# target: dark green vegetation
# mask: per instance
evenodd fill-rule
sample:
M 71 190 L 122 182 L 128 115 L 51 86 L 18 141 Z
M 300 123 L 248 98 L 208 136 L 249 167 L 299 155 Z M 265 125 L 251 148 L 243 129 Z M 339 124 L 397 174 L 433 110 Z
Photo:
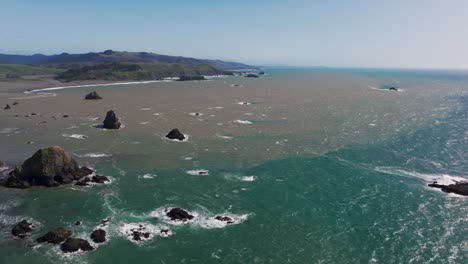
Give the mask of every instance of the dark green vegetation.
M 233 70 L 247 69 L 257 68 L 240 63 L 215 60 L 196 59 L 185 57 L 163 55 L 145 52 L 123 52 L 107 50 L 106 51 L 97 53 L 93 52 L 84 54 L 72 54 L 64 53 L 57 55 L 46 55 L 38 54 L 29 56 L 21 55 L 12 55 L 0 54 L 0 73 L 0 77 L 12 79 L 17 79 L 23 76 L 36 75 L 57 75 L 56 79 L 65 82 L 87 80 L 122 81 L 127 80 L 137 81 L 140 80 L 156 80 L 168 77 L 187 77 L 208 75 L 231 74 Z
M 81 80 L 98 80 L 115 81 L 132 80 L 136 81 L 141 80 L 157 80 L 168 77 L 191 76 L 209 75 L 226 74 L 231 74 L 227 71 L 219 70 L 213 66 L 205 64 L 195 65 L 170 64 L 162 63 L 142 63 L 118 62 L 116 63 L 107 63 L 90 66 L 84 66 L 80 68 L 68 70 L 58 75 L 56 79 L 66 82 Z
M 32 65 L 12 64 L 0 64 L 0 76 L 4 76 L 6 78 L 18 78 L 22 76 L 43 75 L 55 75 L 61 72 L 63 72 L 63 69 L 60 69 L 51 67 L 37 66 Z

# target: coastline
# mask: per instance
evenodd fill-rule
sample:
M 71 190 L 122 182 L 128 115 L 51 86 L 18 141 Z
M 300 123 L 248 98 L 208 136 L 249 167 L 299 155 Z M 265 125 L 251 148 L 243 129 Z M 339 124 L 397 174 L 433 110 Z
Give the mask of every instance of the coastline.
M 65 83 L 52 79 L 40 79 L 34 80 L 26 79 L 11 81 L 0 81 L 0 93 L 34 93 L 46 91 L 50 91 L 68 89 L 74 88 L 111 86 L 118 85 L 125 85 L 144 84 L 164 82 L 172 82 L 178 80 L 179 77 L 168 77 L 161 80 L 131 81 L 133 80 L 114 82 L 116 81 L 101 81 L 97 80 L 93 81 L 76 81 Z M 229 77 L 229 75 L 211 75 L 209 76 L 204 76 L 208 81 L 217 78 L 222 78 Z

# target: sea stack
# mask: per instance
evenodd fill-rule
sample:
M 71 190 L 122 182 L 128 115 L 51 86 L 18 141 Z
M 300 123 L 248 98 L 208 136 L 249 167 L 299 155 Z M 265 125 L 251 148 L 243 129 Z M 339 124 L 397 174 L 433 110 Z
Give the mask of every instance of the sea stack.
M 106 129 L 119 129 L 121 126 L 121 124 L 114 111 L 112 110 L 111 110 L 107 112 L 105 119 L 103 123 L 103 127 Z
M 85 96 L 85 100 L 97 100 L 104 99 L 95 91 L 89 93 Z
M 183 134 L 176 128 L 174 129 L 172 129 L 166 136 L 166 138 L 171 139 L 180 140 L 178 141 L 183 141 L 185 138 L 184 134 Z
M 64 149 L 58 146 L 53 146 L 51 147 L 38 150 L 33 156 L 25 161 L 22 165 L 18 166 L 12 171 L 10 173 L 4 184 L 6 187 L 15 188 L 27 188 L 36 185 L 52 187 L 70 183 L 75 180 L 78 180 L 94 172 L 86 167 L 79 167 L 78 164 L 71 155 L 67 154 Z

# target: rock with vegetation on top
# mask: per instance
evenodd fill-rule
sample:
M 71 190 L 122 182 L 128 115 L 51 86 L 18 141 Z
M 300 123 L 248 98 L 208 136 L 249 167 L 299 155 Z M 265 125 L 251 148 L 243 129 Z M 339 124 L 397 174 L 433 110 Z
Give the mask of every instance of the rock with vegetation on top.
M 80 250 L 85 251 L 91 251 L 95 249 L 93 248 L 87 240 L 79 238 L 68 238 L 60 247 L 62 251 L 68 253 L 72 252 L 76 252 Z
M 90 169 L 85 167 L 80 168 L 72 156 L 67 153 L 59 146 L 50 147 L 38 150 L 33 156 L 28 159 L 21 165 L 17 166 L 14 170 L 10 172 L 9 176 L 4 184 L 6 187 L 17 188 L 26 188 L 37 185 L 52 187 L 70 183 L 75 180 L 78 180 L 94 172 Z
M 180 208 L 174 208 L 165 214 L 169 217 L 174 221 L 188 221 L 194 218 L 194 216 L 189 214 L 188 212 Z
M 95 91 L 89 93 L 85 96 L 85 100 L 95 100 L 104 99 Z
M 26 221 L 28 220 L 23 220 L 19 222 L 13 227 L 13 228 L 11 232 L 13 236 L 24 238 L 27 234 L 28 233 L 32 231 L 32 224 L 28 222 Z
M 52 231 L 50 231 L 44 235 L 38 238 L 36 241 L 40 243 L 45 243 L 45 242 L 53 244 L 59 244 L 72 235 L 72 231 L 60 227 Z
M 119 129 L 121 126 L 121 124 L 114 111 L 112 110 L 111 110 L 107 112 L 105 119 L 103 123 L 103 127 L 106 129 Z
M 184 134 L 183 134 L 176 128 L 174 129 L 172 129 L 166 136 L 166 138 L 171 139 L 175 139 L 181 141 L 183 141 L 185 138 Z
M 98 229 L 93 231 L 90 237 L 95 243 L 102 243 L 106 241 L 106 231 L 102 229 Z

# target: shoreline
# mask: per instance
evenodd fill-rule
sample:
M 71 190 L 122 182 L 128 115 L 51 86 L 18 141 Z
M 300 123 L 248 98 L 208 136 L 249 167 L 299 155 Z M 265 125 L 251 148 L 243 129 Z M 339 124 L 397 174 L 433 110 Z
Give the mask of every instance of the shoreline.
M 0 81 L 0 87 L 5 88 L 1 90 L 0 89 L 0 93 L 19 93 L 26 94 L 67 89 L 89 87 L 101 87 L 105 86 L 126 85 L 144 84 L 166 82 L 172 82 L 177 81 L 180 77 L 168 77 L 161 80 L 132 81 L 122 81 L 118 82 L 104 81 L 95 80 L 97 81 L 77 81 L 68 83 L 70 85 L 65 85 L 66 83 L 62 83 L 52 79 L 41 79 L 34 82 L 31 82 L 27 80 L 23 80 L 11 82 L 4 82 Z M 222 78 L 231 77 L 228 75 L 210 75 L 208 76 L 203 76 L 209 81 L 218 78 Z

